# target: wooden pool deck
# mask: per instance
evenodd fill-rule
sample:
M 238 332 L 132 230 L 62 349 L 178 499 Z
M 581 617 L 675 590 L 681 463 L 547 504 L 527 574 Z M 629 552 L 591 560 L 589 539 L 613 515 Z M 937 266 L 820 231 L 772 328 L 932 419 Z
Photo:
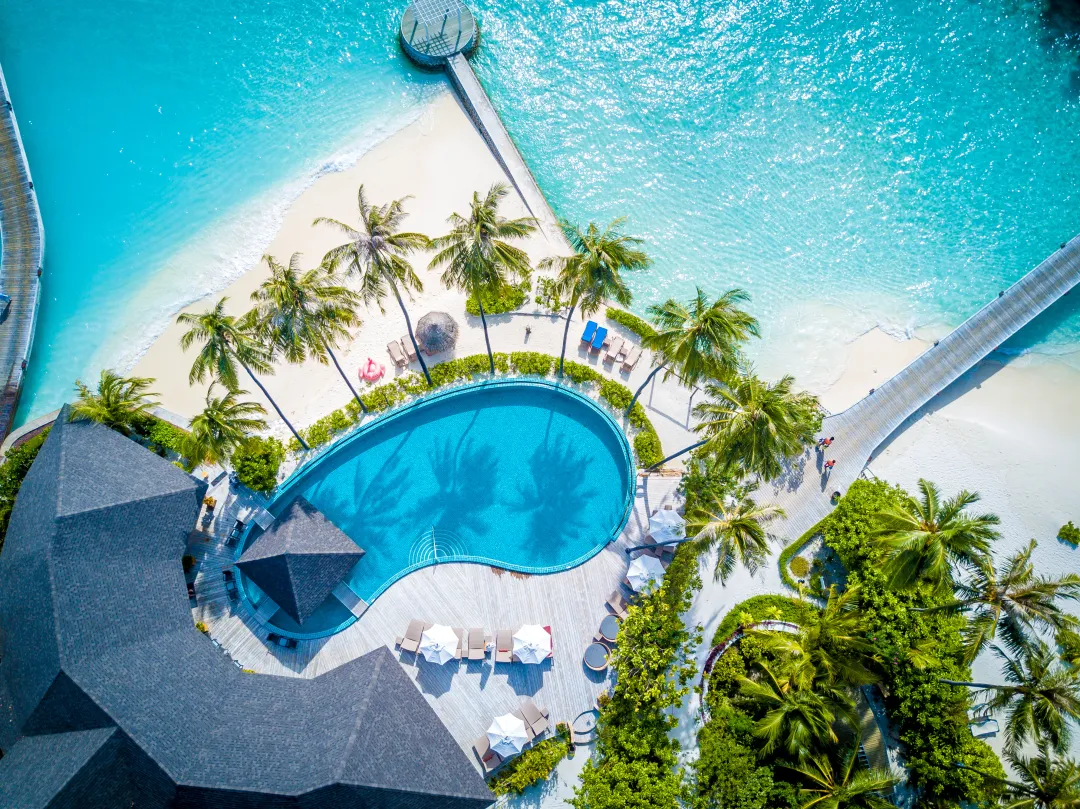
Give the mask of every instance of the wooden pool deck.
M 0 69 L 0 238 L 2 242 L 2 255 L 0 259 L 0 290 L 11 296 L 10 310 L 0 321 L 0 379 L 4 383 L 0 393 L 0 441 L 7 435 L 13 422 L 32 345 L 40 294 L 39 278 L 44 256 L 44 234 L 37 200 L 16 119 L 2 69 Z
M 225 547 L 224 537 L 237 515 L 248 512 L 256 503 L 230 492 L 226 481 L 210 490 L 221 506 L 208 534 L 194 534 L 188 550 L 198 561 L 193 573 L 198 603 L 193 610 L 193 620 L 207 623 L 211 636 L 244 668 L 266 675 L 314 677 L 381 646 L 389 646 L 465 752 L 496 716 L 514 710 L 527 697 L 551 712 L 552 720 L 570 722 L 594 706 L 597 696 L 610 686 L 609 676 L 596 674 L 583 667 L 582 656 L 607 611 L 605 601 L 625 575 L 628 559 L 625 549 L 642 541 L 650 512 L 678 500 L 676 490 L 680 477 L 637 478 L 633 512 L 620 538 L 578 567 L 561 573 L 528 576 L 474 564 L 448 563 L 416 571 L 389 587 L 352 626 L 329 638 L 301 642 L 294 651 L 267 645 L 268 629 L 256 621 L 249 606 L 228 600 L 221 572 L 232 565 L 238 549 Z M 540 665 L 493 664 L 491 660 L 434 665 L 393 646 L 413 618 L 465 628 L 482 627 L 491 635 L 498 628 L 516 629 L 526 623 L 552 626 L 554 641 L 554 658 Z
M 880 445 L 926 404 L 1080 282 L 1080 236 L 1076 237 L 983 307 L 892 378 L 850 408 L 825 420 L 821 434 L 836 437 L 832 446 L 821 454 L 810 450 L 789 467 L 787 474 L 759 489 L 758 499 L 783 507 L 787 518 L 770 525 L 770 532 L 789 541 L 799 538 L 830 512 L 832 492 L 845 492 L 863 471 Z M 830 474 L 823 474 L 822 464 L 832 458 L 837 462 Z

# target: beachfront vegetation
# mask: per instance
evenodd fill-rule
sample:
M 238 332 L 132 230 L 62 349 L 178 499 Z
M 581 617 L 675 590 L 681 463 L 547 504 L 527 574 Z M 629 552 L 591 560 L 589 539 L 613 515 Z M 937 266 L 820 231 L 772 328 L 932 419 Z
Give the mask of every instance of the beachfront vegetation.
M 267 428 L 264 420 L 265 408 L 254 402 L 240 401 L 238 397 L 248 392 L 240 390 L 226 390 L 222 396 L 214 396 L 214 384 L 210 385 L 205 398 L 205 408 L 191 420 L 190 432 L 182 453 L 188 463 L 189 469 L 203 463 L 224 464 L 236 448 L 248 434 Z
M 655 367 L 634 394 L 632 402 L 636 401 L 645 388 L 662 369 L 665 380 L 676 377 L 682 385 L 692 388 L 704 380 L 727 380 L 735 375 L 742 360 L 742 347 L 749 338 L 760 336 L 758 321 L 739 306 L 749 300 L 747 293 L 737 288 L 727 291 L 711 303 L 700 286 L 694 298 L 686 303 L 674 299 L 649 307 L 648 314 L 657 328 L 656 333 L 642 339 L 643 345 L 653 351 Z
M 294 252 L 287 267 L 268 255 L 264 257 L 271 271 L 270 276 L 250 295 L 255 307 L 247 315 L 253 331 L 262 341 L 290 363 L 299 364 L 310 358 L 324 365 L 331 361 L 362 410 L 363 404 L 349 378 L 343 370 L 333 349 L 350 336 L 349 329 L 359 327 L 361 323 L 357 311 L 360 301 L 359 295 L 341 284 L 339 278 L 325 265 L 304 272 L 300 267 L 300 254 Z
M 570 753 L 571 731 L 567 723 L 558 723 L 555 734 L 527 748 L 520 754 L 504 764 L 496 775 L 488 781 L 488 785 L 495 795 L 521 794 L 530 786 L 548 778 L 557 764 Z
M 285 457 L 285 448 L 276 438 L 254 436 L 242 440 L 233 451 L 231 457 L 231 463 L 240 483 L 257 492 L 268 494 L 276 487 L 279 468 Z
M 449 233 L 434 240 L 432 244 L 436 252 L 429 265 L 430 269 L 443 268 L 442 280 L 447 289 L 458 289 L 467 293 L 476 304 L 481 320 L 491 375 L 496 374 L 483 303 L 485 294 L 496 296 L 505 286 L 529 278 L 531 268 L 528 253 L 509 242 L 524 239 L 536 231 L 537 221 L 533 216 L 509 220 L 499 213 L 499 206 L 510 191 L 505 183 L 494 183 L 483 198 L 474 191 L 468 215 L 452 213 L 447 221 L 451 228 Z
M 126 436 L 131 436 L 133 421 L 149 415 L 149 411 L 159 403 L 153 398 L 157 395 L 150 390 L 154 379 L 135 377 L 123 377 L 108 368 L 100 372 L 99 382 L 95 391 L 78 379 L 75 384 L 79 396 L 70 409 L 70 420 L 83 420 L 101 423 Z
M 611 307 L 607 307 L 606 312 L 607 318 L 625 327 L 636 334 L 641 338 L 650 337 L 656 334 L 656 329 L 646 321 L 626 311 Z
M 1058 538 L 1070 544 L 1074 547 L 1080 546 L 1080 528 L 1076 527 L 1071 520 L 1058 531 Z
M 628 285 L 621 275 L 625 272 L 645 270 L 652 262 L 640 246 L 644 243 L 641 239 L 623 234 L 621 230 L 624 219 L 615 219 L 602 230 L 593 222 L 583 229 L 564 220 L 560 223 L 564 234 L 574 252 L 571 256 L 547 258 L 539 263 L 541 269 L 554 269 L 557 273 L 558 297 L 569 305 L 561 348 L 558 373 L 560 377 L 564 375 L 567 338 L 575 310 L 579 310 L 584 317 L 590 316 L 609 300 L 628 307 L 632 298 Z
M 304 444 L 303 439 L 254 373 L 272 373 L 273 346 L 264 345 L 253 329 L 253 319 L 249 316 L 239 319 L 225 312 L 227 297 L 222 297 L 212 308 L 198 313 L 182 312 L 177 318 L 177 323 L 190 327 L 180 338 L 181 348 L 186 351 L 193 345 L 201 345 L 189 374 L 189 384 L 201 383 L 208 377 L 221 383 L 227 389 L 233 391 L 239 390 L 238 364 L 244 370 L 271 404 L 275 411 L 300 443 Z
M 526 280 L 516 284 L 502 284 L 495 293 L 485 290 L 480 293 L 479 298 L 482 302 L 483 309 L 486 315 L 497 315 L 515 311 L 523 306 L 527 300 L 531 287 L 531 282 Z M 465 308 L 468 314 L 475 317 L 480 317 L 480 305 L 476 296 L 469 295 L 466 300 Z
M 324 224 L 335 228 L 346 236 L 347 241 L 327 252 L 322 263 L 329 268 L 355 277 L 359 280 L 361 298 L 367 304 L 376 303 L 383 312 L 383 300 L 392 292 L 404 316 L 409 337 L 428 385 L 432 385 L 427 366 L 415 337 L 410 317 L 401 296 L 401 291 L 422 291 L 423 283 L 407 258 L 411 253 L 431 247 L 431 241 L 424 234 L 399 230 L 407 215 L 404 209 L 405 197 L 380 206 L 369 202 L 361 184 L 357 195 L 359 219 L 357 228 L 332 218 L 320 217 L 315 220 L 314 225 Z
M 2 549 L 12 510 L 23 481 L 52 428 L 48 426 L 39 434 L 8 450 L 0 467 L 0 551 Z

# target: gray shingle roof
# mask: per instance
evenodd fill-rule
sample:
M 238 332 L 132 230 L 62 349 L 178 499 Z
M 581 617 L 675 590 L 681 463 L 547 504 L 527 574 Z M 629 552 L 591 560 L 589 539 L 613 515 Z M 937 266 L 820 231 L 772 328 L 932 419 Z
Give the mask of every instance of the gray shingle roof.
M 243 674 L 193 627 L 180 560 L 206 487 L 165 461 L 103 426 L 58 422 L 22 486 L 0 562 L 0 740 L 0 806 L 99 809 L 133 805 L 159 807 L 312 807 L 316 809 L 481 809 L 493 800 L 483 780 L 385 646 L 313 680 Z M 91 492 L 100 481 L 105 507 L 93 509 Z
M 298 623 L 302 624 L 326 599 L 365 552 L 304 497 L 297 496 L 286 508 L 282 515 L 243 552 L 237 566 Z

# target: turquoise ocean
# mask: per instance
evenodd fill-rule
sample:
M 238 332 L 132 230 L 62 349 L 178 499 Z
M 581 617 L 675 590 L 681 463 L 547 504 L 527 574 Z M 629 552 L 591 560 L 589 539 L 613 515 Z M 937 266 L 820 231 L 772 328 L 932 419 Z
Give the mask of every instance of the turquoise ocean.
M 627 216 L 626 230 L 645 237 L 656 266 L 633 280 L 637 311 L 667 296 L 742 285 L 774 344 L 816 340 L 822 327 L 847 339 L 876 324 L 897 333 L 956 324 L 1080 229 L 1080 20 L 1051 5 L 1021 2 L 956 2 L 656 0 L 569 1 L 478 0 L 483 40 L 473 64 L 558 215 L 581 221 Z M 0 0 L 0 56 L 19 116 L 48 234 L 44 300 L 20 419 L 50 411 L 69 396 L 73 379 L 135 358 L 178 307 L 226 284 L 256 261 L 290 200 L 321 174 L 338 169 L 418 115 L 446 80 L 410 67 L 397 48 L 395 34 L 402 3 L 118 0 L 105 4 Z M 1080 350 L 1080 296 L 1070 296 L 1013 341 L 1008 350 L 1062 355 Z

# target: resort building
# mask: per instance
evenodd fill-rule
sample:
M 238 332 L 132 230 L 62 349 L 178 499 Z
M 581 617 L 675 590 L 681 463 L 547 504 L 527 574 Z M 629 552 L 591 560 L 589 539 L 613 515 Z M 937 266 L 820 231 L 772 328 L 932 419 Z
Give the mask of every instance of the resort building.
M 359 809 L 480 809 L 493 799 L 482 778 L 386 646 L 372 651 L 319 677 L 309 679 L 256 675 L 243 671 L 193 625 L 180 558 L 200 510 L 206 484 L 103 425 L 69 422 L 65 407 L 27 477 L 11 519 L 0 570 L 0 807 L 43 807 L 355 807 Z M 328 520 L 299 500 L 292 516 L 249 548 L 251 569 L 301 621 L 314 600 L 359 558 L 360 551 L 343 545 Z M 298 592 L 290 585 L 296 565 L 325 574 L 317 592 Z M 289 527 L 316 525 L 319 553 L 298 552 Z

